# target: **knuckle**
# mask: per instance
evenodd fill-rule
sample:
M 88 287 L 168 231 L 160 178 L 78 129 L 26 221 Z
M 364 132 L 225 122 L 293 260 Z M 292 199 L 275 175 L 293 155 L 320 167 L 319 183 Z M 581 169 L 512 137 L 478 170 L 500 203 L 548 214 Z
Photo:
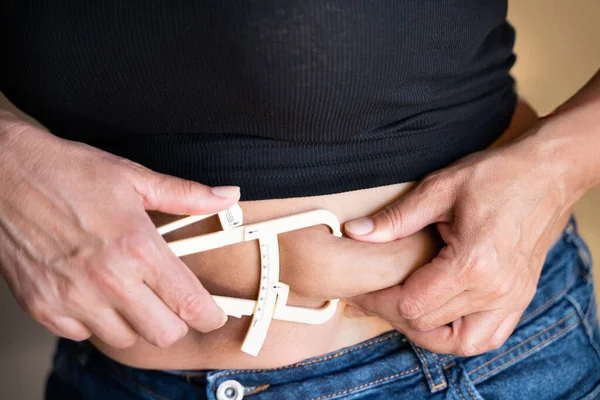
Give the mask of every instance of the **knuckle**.
M 397 232 L 401 230 L 401 229 L 404 224 L 403 219 L 403 214 L 399 208 L 392 205 L 385 208 L 378 214 L 378 217 L 387 222 L 391 227 L 393 232 Z
M 99 291 L 103 294 L 121 294 L 121 284 L 119 280 L 109 269 L 103 268 L 97 268 L 94 272 L 90 274 L 90 278 L 93 283 Z
M 411 320 L 409 322 L 409 326 L 413 329 L 418 331 L 425 332 L 433 329 L 436 327 L 434 323 L 431 319 L 431 318 L 426 317 L 422 317 L 417 319 Z
M 424 178 L 415 190 L 421 195 L 425 195 L 428 193 L 437 193 L 439 197 L 447 197 L 451 195 L 456 185 L 455 179 L 445 171 L 438 171 L 430 174 Z
M 142 279 L 141 265 L 152 265 L 149 263 L 145 263 L 144 260 L 152 256 L 154 247 L 152 243 L 151 239 L 142 237 L 143 235 L 137 234 L 123 235 L 114 242 L 115 247 L 109 254 L 96 260 L 90 260 L 87 264 L 86 269 L 87 275 L 94 285 L 99 288 L 103 292 L 107 292 L 122 295 L 124 291 L 123 288 L 138 282 Z
M 31 316 L 35 320 L 39 322 L 44 324 L 49 321 L 49 308 L 47 304 L 36 296 L 27 296 L 23 301 L 24 308 Z
M 417 189 L 421 191 L 426 192 L 437 189 L 441 186 L 439 182 L 443 182 L 442 176 L 440 172 L 435 172 L 428 175 L 422 180 Z
M 397 307 L 399 315 L 407 319 L 415 319 L 419 317 L 421 313 L 421 307 L 418 301 L 412 299 L 406 298 L 408 299 L 403 299 L 399 301 Z
M 504 276 L 499 276 L 490 282 L 491 288 L 489 289 L 489 293 L 491 297 L 497 299 L 504 298 L 512 294 L 517 284 L 515 280 L 506 275 Z
M 92 332 L 84 325 L 81 322 L 70 317 L 60 316 L 55 316 L 49 321 L 45 325 L 49 330 L 59 336 L 75 341 L 81 341 L 89 339 L 92 335 Z
M 192 197 L 196 193 L 194 189 L 196 188 L 196 184 L 194 182 L 184 179 L 175 179 L 171 182 L 174 185 L 177 192 L 178 193 L 185 198 Z
M 465 340 L 460 342 L 459 342 L 456 348 L 456 354 L 459 356 L 463 357 L 467 357 L 474 356 L 479 354 L 479 350 L 477 345 L 473 342 L 469 340 Z
M 468 253 L 458 259 L 461 260 L 463 275 L 470 283 L 475 284 L 482 281 L 482 279 L 484 282 L 489 275 L 490 269 L 488 261 L 489 255 L 486 255 L 486 252 L 479 247 L 481 246 L 476 246 Z
M 193 320 L 201 317 L 205 309 L 205 304 L 204 300 L 200 295 L 196 294 L 188 294 L 182 298 L 176 309 L 176 313 L 184 320 Z
M 501 335 L 495 334 L 489 340 L 487 344 L 487 349 L 490 350 L 495 350 L 499 348 L 505 343 L 508 338 Z
M 172 190 L 172 183 L 173 181 L 171 177 L 152 171 L 146 171 L 145 175 L 145 180 L 144 185 L 145 189 L 143 195 L 145 201 L 150 204 L 152 208 L 155 208 L 158 203 L 159 199 L 163 196 L 164 193 L 167 193 Z
M 113 347 L 120 349 L 125 349 L 133 346 L 137 341 L 139 337 L 138 335 L 131 333 L 133 334 L 127 334 L 121 335 L 117 338 L 113 338 L 108 344 L 112 346 Z
M 119 157 L 113 158 L 110 160 L 121 169 L 126 172 L 132 172 L 138 175 L 143 176 L 147 174 L 149 170 L 145 167 L 139 163 L 126 158 Z
M 136 260 L 147 260 L 150 255 L 156 254 L 156 247 L 154 242 L 147 233 L 145 234 L 141 232 L 130 232 L 119 237 L 116 241 L 116 246 L 120 253 L 126 257 L 135 259 Z
M 170 327 L 159 332 L 153 342 L 157 346 L 161 348 L 168 348 L 183 337 L 184 337 L 187 332 L 187 327 L 184 323 L 183 326 L 175 327 Z
M 101 271 L 96 273 L 93 279 L 94 282 L 91 288 L 93 292 L 91 301 L 87 300 L 85 305 L 81 302 L 74 304 L 75 310 L 80 312 L 88 308 L 90 303 L 94 303 L 98 298 L 116 306 L 128 308 L 137 306 L 137 302 L 136 297 L 132 296 L 131 285 L 125 280 L 120 279 L 110 272 L 108 271 Z
M 58 287 L 58 294 L 60 299 L 63 303 L 68 309 L 77 310 L 83 310 L 86 308 L 84 304 L 85 303 L 84 299 L 85 297 L 81 290 L 75 285 L 71 283 L 64 283 Z
M 495 298 L 499 298 L 507 296 L 511 291 L 513 284 L 510 280 L 506 279 L 497 283 L 491 293 L 491 295 Z
M 485 256 L 477 244 L 470 249 L 468 254 L 463 255 L 463 262 L 469 275 L 477 277 L 485 270 Z
M 485 222 L 490 221 L 493 216 L 493 212 L 495 205 L 492 203 L 479 201 L 479 199 L 471 197 L 472 198 L 465 198 L 465 206 L 469 208 L 473 214 L 474 218 L 478 218 L 473 221 L 478 221 L 477 226 L 478 231 L 484 233 L 491 233 L 492 225 Z

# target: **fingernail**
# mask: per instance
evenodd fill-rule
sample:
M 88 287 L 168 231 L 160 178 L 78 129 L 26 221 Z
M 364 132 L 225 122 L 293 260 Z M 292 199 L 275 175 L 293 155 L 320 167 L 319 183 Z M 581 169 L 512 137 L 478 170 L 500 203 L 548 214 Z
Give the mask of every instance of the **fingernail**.
M 355 307 L 348 305 L 347 304 L 344 310 L 344 316 L 351 318 L 358 318 L 367 317 L 368 315 L 361 310 Z
M 241 189 L 237 186 L 220 186 L 218 187 L 212 187 L 211 190 L 214 195 L 220 197 L 230 198 L 239 195 Z
M 351 221 L 347 222 L 344 227 L 345 230 L 358 235 L 364 235 L 370 233 L 374 228 L 374 221 L 370 218 L 364 217 Z

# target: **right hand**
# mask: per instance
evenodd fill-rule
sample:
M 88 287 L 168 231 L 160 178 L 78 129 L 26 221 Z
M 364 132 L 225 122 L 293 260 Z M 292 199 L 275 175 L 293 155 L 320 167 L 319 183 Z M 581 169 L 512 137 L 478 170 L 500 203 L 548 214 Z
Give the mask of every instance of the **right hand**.
M 189 326 L 202 332 L 212 331 L 225 324 L 226 316 L 199 281 L 183 262 L 174 255 L 156 229 L 145 210 L 157 210 L 172 214 L 206 214 L 224 210 L 239 201 L 239 187 L 225 187 L 214 190 L 204 185 L 154 172 L 140 165 L 80 143 L 64 140 L 19 120 L 10 113 L 0 111 L 0 264 L 0 270 L 20 305 L 36 320 L 57 335 L 74 340 L 84 340 L 94 335 L 109 345 L 119 348 L 130 347 L 141 337 L 153 345 L 167 347 L 186 335 Z

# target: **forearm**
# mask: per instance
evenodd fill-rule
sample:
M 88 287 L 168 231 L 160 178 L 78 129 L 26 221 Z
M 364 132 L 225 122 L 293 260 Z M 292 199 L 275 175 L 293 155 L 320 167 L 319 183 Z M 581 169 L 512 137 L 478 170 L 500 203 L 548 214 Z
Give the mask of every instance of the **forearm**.
M 600 72 L 598 72 L 583 88 L 561 106 L 548 118 L 543 119 L 534 134 L 526 139 L 539 152 L 541 162 L 552 163 L 556 173 L 553 177 L 564 183 L 565 191 L 569 194 L 570 202 L 574 202 L 589 189 L 600 184 Z

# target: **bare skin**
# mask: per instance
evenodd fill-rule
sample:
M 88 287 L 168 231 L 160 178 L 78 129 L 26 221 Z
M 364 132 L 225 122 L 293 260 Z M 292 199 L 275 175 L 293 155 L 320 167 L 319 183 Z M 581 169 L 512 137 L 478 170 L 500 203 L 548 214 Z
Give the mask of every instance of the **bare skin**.
M 222 325 L 226 317 L 185 264 L 173 255 L 155 229 L 144 209 L 158 209 L 166 212 L 184 214 L 216 211 L 235 204 L 239 198 L 239 188 L 226 187 L 214 189 L 195 183 L 155 173 L 133 163 L 88 146 L 59 139 L 39 129 L 20 121 L 10 113 L 0 112 L 0 179 L 3 185 L 0 198 L 0 270 L 21 306 L 53 333 L 76 340 L 88 339 L 92 334 L 118 349 L 130 346 L 141 337 L 156 346 L 165 347 L 184 337 L 190 327 L 200 331 L 210 331 Z
M 248 243 L 182 258 L 184 264 L 165 251 L 165 242 L 156 233 L 154 227 L 174 218 L 171 214 L 194 214 L 211 212 L 226 208 L 237 200 L 235 192 L 227 198 L 216 196 L 206 187 L 156 174 L 137 165 L 88 147 L 61 140 L 4 115 L 3 151 L 0 161 L 4 181 L 12 182 L 15 189 L 1 195 L 2 209 L 14 210 L 1 216 L 2 236 L 0 254 L 2 273 L 22 306 L 36 319 L 56 334 L 78 340 L 92 336 L 92 343 L 115 360 L 129 365 L 146 368 L 191 369 L 218 368 L 265 368 L 283 365 L 357 343 L 394 328 L 382 318 L 355 319 L 344 316 L 344 304 L 330 322 L 318 327 L 275 321 L 259 357 L 254 358 L 238 351 L 250 319 L 231 319 L 223 328 L 207 333 L 222 323 L 222 317 L 202 285 L 211 293 L 250 298 L 256 296 L 258 253 L 255 243 Z M 441 244 L 434 231 L 422 230 L 399 241 L 377 244 L 332 237 L 323 226 L 281 235 L 282 280 L 293 287 L 291 303 L 314 306 L 329 298 L 348 297 L 397 285 L 438 254 Z M 327 196 L 242 203 L 246 221 L 251 222 L 316 208 L 329 208 L 343 222 L 379 211 L 407 193 L 415 184 L 407 183 Z M 531 109 L 521 104 L 511 126 L 498 142 L 509 141 L 533 124 L 537 118 Z M 214 229 L 209 220 L 167 237 L 171 240 Z M 21 185 L 26 177 L 36 184 Z M 34 194 L 41 192 L 50 196 L 36 198 Z M 191 296 L 199 300 L 191 303 L 184 301 Z M 148 215 L 143 210 L 162 210 Z M 15 225 L 23 236 L 14 235 Z
M 280 235 L 282 266 L 282 280 L 292 287 L 291 303 L 318 307 L 323 300 L 335 297 L 348 297 L 361 292 L 365 293 L 402 283 L 414 271 L 437 255 L 441 245 L 433 230 L 422 230 L 402 240 L 378 244 L 356 242 L 346 238 L 334 238 L 323 226 Z M 269 368 L 285 365 L 352 345 L 393 329 L 389 323 L 379 317 L 361 318 L 345 315 L 346 304 L 342 303 L 335 317 L 326 324 L 315 326 L 273 321 L 265 344 L 258 357 L 249 356 L 238 350 L 248 326 L 249 318 L 240 319 L 231 318 L 223 328 L 208 334 L 201 334 L 192 331 L 182 340 L 165 350 L 140 342 L 126 350 L 113 349 L 97 340 L 92 343 L 112 358 L 129 365 L 147 368 L 177 369 L 238 368 Z M 382 209 L 410 191 L 414 184 L 407 183 L 327 196 L 241 203 L 246 219 L 250 222 L 317 208 L 331 209 L 344 222 Z M 247 243 L 182 258 L 211 293 L 250 298 L 255 298 L 258 284 L 258 251 L 256 243 Z M 518 109 L 510 127 L 495 145 L 510 141 L 537 121 L 537 115 L 523 103 Z M 217 229 L 216 220 L 205 224 L 199 224 L 166 239 L 172 240 Z M 152 218 L 157 226 L 169 221 L 174 217 L 152 212 Z
M 404 284 L 351 299 L 352 304 L 368 314 L 382 317 L 416 343 L 436 352 L 473 356 L 498 348 L 508 339 L 534 295 L 546 254 L 564 227 L 574 203 L 588 190 L 600 183 L 600 70 L 581 90 L 558 109 L 553 116 L 540 120 L 515 141 L 465 157 L 452 165 L 426 177 L 411 193 L 372 217 L 354 221 L 346 225 L 346 232 L 356 240 L 379 243 L 401 239 L 431 224 L 435 224 L 446 245 L 436 258 L 410 276 Z

